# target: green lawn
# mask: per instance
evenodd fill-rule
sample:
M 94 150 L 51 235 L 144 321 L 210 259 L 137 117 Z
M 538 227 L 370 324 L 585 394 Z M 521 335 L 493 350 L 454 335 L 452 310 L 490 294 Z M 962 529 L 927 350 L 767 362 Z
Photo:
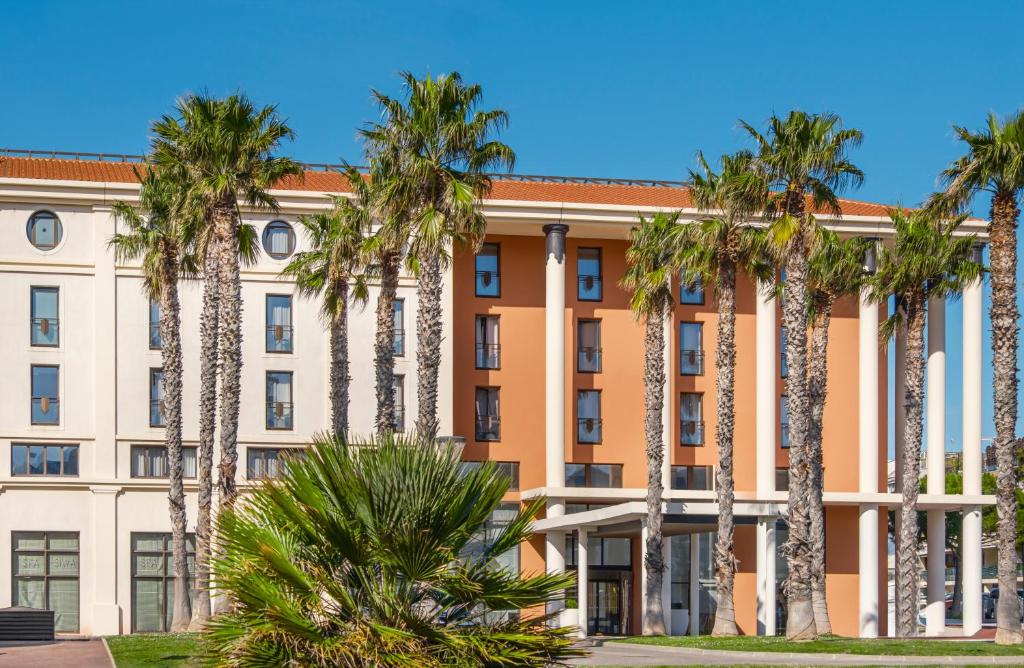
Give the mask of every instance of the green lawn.
M 614 641 L 701 649 L 762 652 L 827 653 L 840 653 L 860 655 L 974 656 L 1024 656 L 1024 646 L 1001 646 L 991 642 L 973 642 L 938 640 L 905 640 L 883 639 L 867 640 L 828 636 L 814 641 L 798 643 L 787 641 L 781 637 L 742 636 L 731 638 L 715 638 L 708 636 L 674 636 L 670 637 L 634 637 Z
M 198 635 L 190 633 L 144 634 L 113 636 L 106 639 L 117 668 L 191 668 L 200 664 L 195 658 L 198 653 Z

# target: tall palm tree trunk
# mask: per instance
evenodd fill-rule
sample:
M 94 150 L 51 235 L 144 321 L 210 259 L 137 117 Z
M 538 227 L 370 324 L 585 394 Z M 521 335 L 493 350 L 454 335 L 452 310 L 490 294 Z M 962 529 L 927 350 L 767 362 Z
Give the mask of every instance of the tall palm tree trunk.
M 645 437 L 648 472 L 646 525 L 647 539 L 644 548 L 644 565 L 646 577 L 646 608 L 643 615 L 642 635 L 666 635 L 666 630 L 661 593 L 665 567 L 663 556 L 662 503 L 663 491 L 662 468 L 665 457 L 662 420 L 665 380 L 664 350 L 665 344 L 664 321 L 667 305 L 663 304 L 656 313 L 648 313 L 646 319 L 644 376 L 645 382 Z
M 1015 550 L 1016 534 L 1016 479 L 1014 463 L 1015 428 L 1017 417 L 1017 365 L 1018 311 L 1016 301 L 1016 224 L 1019 213 L 1013 193 L 997 192 L 992 201 L 990 231 L 990 250 L 992 294 L 990 312 L 992 331 L 995 440 L 997 467 L 997 509 L 998 575 L 1000 595 L 998 600 L 996 643 L 1015 644 L 1023 641 L 1019 598 L 1013 594 L 1017 591 L 1018 558 Z
M 808 368 L 808 392 L 811 404 L 810 420 L 808 428 L 808 458 L 810 470 L 808 505 L 810 517 L 811 563 L 813 579 L 811 583 L 812 603 L 817 634 L 832 634 L 826 597 L 825 548 L 825 513 L 823 503 L 823 446 L 822 442 L 823 418 L 827 389 L 827 352 L 830 320 L 833 302 L 830 297 L 819 297 L 815 305 L 815 318 L 812 324 Z
M 241 322 L 242 309 L 236 209 L 233 201 L 222 203 L 214 209 L 214 223 L 218 244 L 220 348 L 219 353 L 221 387 L 219 413 L 220 423 L 220 456 L 218 482 L 219 502 L 223 508 L 232 508 L 236 499 L 237 437 L 240 400 L 240 384 L 242 363 L 241 350 L 242 339 Z
M 212 471 L 216 421 L 218 369 L 219 297 L 219 284 L 217 268 L 218 256 L 214 234 L 206 251 L 203 274 L 203 302 L 200 324 L 201 345 L 199 446 L 197 455 L 198 515 L 196 530 L 196 579 L 190 630 L 199 631 L 205 627 L 211 616 L 210 585 L 211 529 L 213 476 Z
M 418 406 L 416 428 L 419 433 L 431 438 L 436 437 L 438 429 L 437 407 L 438 401 L 438 380 L 441 357 L 442 325 L 442 275 L 439 258 L 435 256 L 424 260 L 417 290 L 417 402 Z
M 896 632 L 899 637 L 915 637 L 918 632 L 920 574 L 918 562 L 918 520 L 917 503 L 920 485 L 920 460 L 923 425 L 923 403 L 925 366 L 924 345 L 925 313 L 925 296 L 923 290 L 917 290 L 906 295 L 906 347 L 905 416 L 902 486 L 902 502 L 896 560 Z
M 736 272 L 733 260 L 723 259 L 719 268 L 716 295 L 719 316 L 717 334 L 716 362 L 717 384 L 717 415 L 716 440 L 718 445 L 719 463 L 717 478 L 717 496 L 719 507 L 717 536 L 715 550 L 715 561 L 718 602 L 712 636 L 734 636 L 739 634 L 735 617 L 734 584 L 736 568 L 734 545 L 734 481 L 733 466 L 735 355 L 735 292 Z
M 160 327 L 162 356 L 163 410 L 165 421 L 165 442 L 169 465 L 169 510 L 172 529 L 172 549 L 174 584 L 174 601 L 170 631 L 178 632 L 187 630 L 191 616 L 189 600 L 189 579 L 186 548 L 186 513 L 183 483 L 182 436 L 182 379 L 183 375 L 180 330 L 180 307 L 177 282 L 178 278 L 177 257 L 169 256 L 165 262 L 161 282 L 160 306 L 161 310 Z
M 348 413 L 350 376 L 349 372 L 348 323 L 349 286 L 347 281 L 341 281 L 336 289 L 341 310 L 339 314 L 330 321 L 331 366 L 330 371 L 330 389 L 332 428 L 335 434 L 341 434 L 348 431 L 349 426 Z
M 377 318 L 374 348 L 377 408 L 375 426 L 378 433 L 390 432 L 394 430 L 396 419 L 394 384 L 394 303 L 398 288 L 400 255 L 396 253 L 387 253 L 382 261 L 380 291 L 377 306 Z

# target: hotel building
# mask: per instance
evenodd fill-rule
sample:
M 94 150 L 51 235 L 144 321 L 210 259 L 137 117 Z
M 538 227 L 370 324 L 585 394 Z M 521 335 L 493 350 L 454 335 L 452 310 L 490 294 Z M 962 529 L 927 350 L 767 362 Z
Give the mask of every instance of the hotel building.
M 19 154 L 0 150 L 0 342 L 8 354 L 0 397 L 0 568 L 0 604 L 53 608 L 63 632 L 98 635 L 166 630 L 170 614 L 169 524 L 161 407 L 159 313 L 143 294 L 138 265 L 117 263 L 107 244 L 116 227 L 111 204 L 138 198 L 132 160 L 96 156 Z M 685 222 L 699 219 L 685 188 L 673 183 L 537 177 L 502 177 L 482 205 L 489 233 L 479 253 L 458 252 L 443 281 L 444 335 L 440 387 L 440 432 L 464 439 L 463 459 L 500 461 L 515 483 L 494 523 L 523 499 L 547 496 L 547 515 L 536 523 L 537 535 L 507 560 L 525 572 L 575 570 L 580 586 L 558 618 L 585 633 L 634 634 L 641 628 L 646 467 L 643 431 L 643 332 L 620 285 L 630 229 L 641 215 L 680 210 Z M 887 513 L 901 501 L 886 485 L 887 387 L 894 381 L 899 397 L 902 362 L 898 344 L 894 378 L 876 334 L 886 309 L 853 297 L 837 303 L 831 325 L 830 380 L 824 435 L 827 587 L 833 627 L 840 635 L 885 635 Z M 329 207 L 329 194 L 345 193 L 346 182 L 335 170 L 310 168 L 303 179 L 281 184 L 278 213 L 242 211 L 261 236 L 263 254 L 242 272 L 244 360 L 239 434 L 239 485 L 275 473 L 281 454 L 305 444 L 328 425 L 328 340 L 315 303 L 301 298 L 278 272 L 305 243 L 296 217 Z M 667 323 L 664 500 L 667 562 L 662 599 L 672 634 L 709 632 L 715 601 L 712 548 L 716 526 L 715 364 L 716 308 L 713 289 L 675 283 L 672 321 Z M 779 304 L 739 277 L 736 325 L 736 614 L 744 634 L 773 634 L 783 629 L 782 581 L 788 453 L 786 374 Z M 980 491 L 981 285 L 965 292 L 963 389 L 965 494 L 953 496 L 931 488 L 919 498 L 931 531 L 942 529 L 943 512 L 965 512 L 964 632 L 971 635 L 981 624 L 981 506 L 994 502 Z M 195 449 L 198 437 L 200 284 L 182 285 L 185 462 L 189 528 L 196 522 Z M 928 411 L 929 481 L 943 479 L 945 327 L 943 304 L 930 305 Z M 351 313 L 352 423 L 355 433 L 370 433 L 375 409 L 372 358 L 375 321 L 371 307 Z M 395 386 L 403 429 L 415 414 L 415 280 L 402 276 L 396 309 Z M 886 206 L 843 199 L 841 218 L 821 214 L 819 221 L 843 235 L 891 239 Z M 928 632 L 938 635 L 944 626 L 942 540 L 929 559 Z M 966 228 L 984 235 L 985 221 L 971 220 Z

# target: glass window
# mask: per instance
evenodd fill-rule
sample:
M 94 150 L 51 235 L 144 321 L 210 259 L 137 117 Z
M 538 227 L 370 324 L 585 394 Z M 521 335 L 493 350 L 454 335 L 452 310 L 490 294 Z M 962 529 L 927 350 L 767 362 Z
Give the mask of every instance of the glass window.
M 281 220 L 276 220 L 271 222 L 265 227 L 263 235 L 263 245 L 266 252 L 274 259 L 286 259 L 295 251 L 295 234 L 290 224 Z
M 27 225 L 27 236 L 32 245 L 41 250 L 51 250 L 59 244 L 62 238 L 62 226 L 56 215 L 48 211 L 38 211 L 31 215 Z
M 76 633 L 79 629 L 79 535 L 72 532 L 22 532 L 14 531 L 12 535 L 13 606 L 49 610 L 55 613 L 55 630 L 60 633 Z
M 56 425 L 60 423 L 59 397 L 59 367 L 54 365 L 31 365 L 31 424 L 36 425 Z
M 579 248 L 577 255 L 578 295 L 579 301 L 600 301 L 602 297 L 602 271 L 601 248 Z
M 395 299 L 393 302 L 393 330 L 394 334 L 393 353 L 396 356 L 404 356 L 405 352 L 405 338 L 404 299 Z
M 775 487 L 776 491 L 789 491 L 789 472 L 788 468 L 775 468 Z
M 13 476 L 78 476 L 79 445 L 66 444 L 29 444 L 13 443 L 12 448 L 12 467 L 11 472 Z
M 602 434 L 600 392 L 595 390 L 578 390 L 577 409 L 578 426 L 577 435 L 579 443 L 597 444 L 601 442 Z
M 268 294 L 266 298 L 266 352 L 273 353 L 293 353 L 292 299 L 292 295 Z
M 55 287 L 31 287 L 30 291 L 31 325 L 31 346 L 55 347 L 59 345 L 59 318 L 58 314 L 59 296 L 59 289 Z
M 789 441 L 788 416 L 788 397 L 783 395 L 780 399 L 780 417 L 781 439 L 781 447 L 788 448 L 790 444 Z
M 289 430 L 293 429 L 292 372 L 274 371 L 267 371 L 266 376 L 266 429 L 272 429 Z
M 162 369 L 155 368 L 150 370 L 149 375 L 150 418 L 150 427 L 165 427 L 164 393 L 163 378 L 163 373 Z
M 582 373 L 599 373 L 602 368 L 601 339 L 600 334 L 601 320 L 579 319 L 577 330 L 577 342 L 578 346 L 577 355 L 577 370 Z
M 506 528 L 518 515 L 519 507 L 517 503 L 511 502 L 502 502 L 491 514 L 480 529 L 466 544 L 462 551 L 462 558 L 472 558 L 482 556 L 489 547 L 493 544 Z M 513 573 L 519 573 L 519 547 L 515 546 L 495 559 L 495 566 Z
M 155 446 L 133 445 L 131 449 L 131 478 L 167 478 L 169 474 L 169 465 L 166 447 L 161 445 Z M 182 451 L 182 459 L 183 477 L 189 479 L 196 478 L 197 469 L 196 462 L 196 446 L 183 446 Z
M 475 412 L 476 417 L 475 440 L 480 441 L 500 441 L 500 389 L 495 387 L 476 387 Z
M 714 472 L 712 466 L 690 465 L 671 466 L 671 488 L 678 490 L 713 490 Z
M 703 375 L 704 371 L 703 333 L 703 323 L 697 322 L 680 322 L 680 375 Z
M 787 344 L 786 328 L 783 326 L 780 331 L 780 375 L 784 378 L 788 376 L 788 364 L 786 348 Z
M 260 448 L 248 447 L 247 452 L 247 478 L 253 480 L 278 477 L 283 471 L 283 461 L 292 454 L 292 450 L 277 448 Z
M 475 258 L 475 295 L 479 297 L 500 297 L 500 245 L 495 243 L 483 243 Z
M 172 533 L 140 533 L 132 532 L 131 537 L 132 581 L 132 633 L 165 632 L 170 630 L 174 606 L 174 570 Z M 187 588 L 190 604 L 194 597 L 195 555 L 195 534 L 186 534 L 186 561 L 189 577 Z
M 586 466 L 583 464 L 566 463 L 565 470 L 566 487 L 586 487 Z
M 702 394 L 685 392 L 681 394 L 680 409 L 680 444 L 685 445 L 704 445 L 704 426 L 702 404 Z
M 703 305 L 705 301 L 705 293 L 702 279 L 698 276 L 691 281 L 687 281 L 683 276 L 680 276 L 680 295 L 679 300 L 681 305 Z
M 622 464 L 583 464 L 567 463 L 565 467 L 566 487 L 622 488 Z
M 405 375 L 397 374 L 393 376 L 394 388 L 395 420 L 394 431 L 399 432 L 404 431 L 405 425 L 405 407 L 404 396 L 405 382 L 404 384 Z
M 588 538 L 588 565 L 592 567 L 604 566 L 627 567 L 631 566 L 631 538 L 604 538 L 591 535 Z M 575 531 L 566 534 L 566 562 L 568 566 L 578 566 L 578 551 L 577 547 L 578 535 Z M 603 506 L 593 504 L 583 507 L 579 512 L 597 509 Z
M 494 463 L 497 470 L 500 474 L 510 479 L 509 491 L 519 491 L 519 462 L 503 462 L 499 461 Z M 481 468 L 482 462 L 476 461 L 464 461 L 461 465 L 462 471 L 467 472 Z
M 500 320 L 498 315 L 476 315 L 476 369 L 500 369 L 500 351 L 499 336 Z
M 162 348 L 162 343 L 160 329 L 160 325 L 161 311 L 159 301 L 151 299 L 149 301 L 149 348 L 152 350 L 158 350 Z
M 670 537 L 671 547 L 670 575 L 671 581 L 671 609 L 676 610 L 689 610 L 690 556 L 690 545 L 691 535 L 684 534 Z

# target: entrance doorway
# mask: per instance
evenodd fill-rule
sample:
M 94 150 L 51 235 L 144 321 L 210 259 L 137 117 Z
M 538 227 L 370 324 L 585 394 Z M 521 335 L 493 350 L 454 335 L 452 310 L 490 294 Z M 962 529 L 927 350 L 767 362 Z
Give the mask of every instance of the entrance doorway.
M 615 635 L 624 635 L 627 622 L 626 607 L 625 603 L 628 599 L 628 587 L 621 579 L 592 581 L 588 582 L 588 599 L 587 622 L 588 634 Z

